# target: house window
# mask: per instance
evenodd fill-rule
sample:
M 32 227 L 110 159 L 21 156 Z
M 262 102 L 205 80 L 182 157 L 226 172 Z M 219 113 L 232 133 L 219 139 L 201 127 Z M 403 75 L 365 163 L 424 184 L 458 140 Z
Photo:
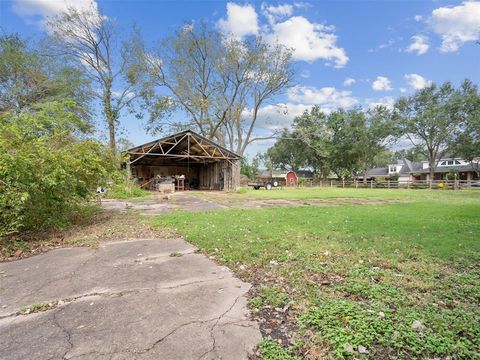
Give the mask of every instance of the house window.
M 455 165 L 461 165 L 461 163 L 457 160 L 455 160 Z
M 448 162 L 444 161 L 439 164 L 441 165 L 447 165 L 447 163 Z
M 390 165 L 389 170 L 390 173 L 395 172 L 397 171 L 397 167 L 395 166 L 391 166 Z
M 454 161 L 452 160 L 448 160 L 447 163 L 449 165 L 454 165 Z

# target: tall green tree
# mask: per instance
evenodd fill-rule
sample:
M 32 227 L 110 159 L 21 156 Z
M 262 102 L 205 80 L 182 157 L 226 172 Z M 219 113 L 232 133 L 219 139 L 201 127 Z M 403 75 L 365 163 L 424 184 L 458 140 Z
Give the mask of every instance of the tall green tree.
M 461 112 L 462 120 L 461 130 L 455 140 L 453 151 L 464 159 L 470 162 L 478 177 L 480 177 L 480 95 L 478 91 L 478 87 L 469 81 L 467 81 L 462 84 L 462 91 L 457 100 L 462 104 L 463 111 Z
M 306 163 L 305 153 L 304 152 L 305 144 L 302 139 L 296 136 L 296 134 L 285 129 L 272 147 L 267 150 L 267 157 L 271 160 L 273 167 L 288 170 L 296 171 L 303 167 Z
M 327 177 L 330 173 L 329 155 L 327 146 L 328 140 L 328 134 L 326 121 L 327 115 L 318 107 L 313 107 L 310 111 L 306 111 L 300 116 L 295 118 L 293 124 L 293 131 L 296 138 L 300 139 L 301 143 L 297 142 L 296 146 L 300 146 L 304 157 L 305 157 L 305 165 L 312 168 L 315 174 L 323 178 Z
M 384 106 L 378 106 L 365 112 L 359 110 L 358 122 L 352 124 L 354 127 L 353 131 L 358 134 L 354 143 L 357 149 L 358 155 L 358 164 L 363 174 L 363 181 L 367 182 L 367 173 L 369 169 L 379 165 L 385 160 L 384 155 L 388 154 L 387 147 L 388 142 L 393 140 L 394 129 L 393 124 L 391 111 Z
M 418 162 L 419 162 L 425 159 L 423 152 L 421 148 L 415 147 L 409 147 L 411 148 L 397 150 L 393 152 L 391 156 L 392 156 L 393 159 L 400 159 L 405 158 L 411 161 Z
M 327 115 L 319 107 L 315 107 L 294 120 L 293 134 L 303 142 L 304 146 L 301 151 L 304 157 L 306 165 L 320 171 L 325 176 L 331 171 L 335 172 L 339 177 L 354 177 L 359 170 L 364 173 L 378 163 L 379 155 L 385 152 L 387 141 L 392 133 L 392 123 L 391 114 L 387 108 L 381 106 L 364 112 L 361 108 L 347 110 L 339 109 Z
M 440 158 L 450 150 L 454 149 L 456 139 L 460 131 L 465 128 L 465 100 L 474 89 L 473 83 L 466 81 L 457 89 L 448 81 L 439 86 L 433 84 L 408 97 L 402 97 L 396 101 L 394 108 L 398 134 L 407 137 L 414 147 L 418 148 L 428 161 L 429 169 L 429 178 L 433 180 L 436 167 Z
M 11 34 L 0 37 L 0 114 L 8 112 L 18 114 L 22 112 L 31 111 L 41 103 L 56 101 L 73 100 L 66 103 L 70 106 L 69 111 L 75 112 L 77 116 L 87 121 L 91 119 L 90 104 L 92 93 L 90 82 L 81 71 L 66 64 L 65 59 L 42 55 L 43 49 L 39 46 L 24 40 L 17 34 Z

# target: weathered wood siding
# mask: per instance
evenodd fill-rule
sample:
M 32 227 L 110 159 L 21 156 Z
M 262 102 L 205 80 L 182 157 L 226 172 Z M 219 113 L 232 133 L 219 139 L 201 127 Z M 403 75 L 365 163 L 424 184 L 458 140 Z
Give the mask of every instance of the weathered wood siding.
M 221 190 L 232 191 L 238 189 L 240 186 L 240 161 L 220 161 L 202 166 L 199 170 L 199 177 L 200 189 L 205 190 Z

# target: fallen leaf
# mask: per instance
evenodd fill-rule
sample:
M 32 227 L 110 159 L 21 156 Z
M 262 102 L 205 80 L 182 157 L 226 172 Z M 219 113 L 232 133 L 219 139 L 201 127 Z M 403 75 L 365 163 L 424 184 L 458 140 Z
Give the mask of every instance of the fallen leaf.
M 369 352 L 364 346 L 360 345 L 358 347 L 358 352 L 361 354 L 368 354 Z

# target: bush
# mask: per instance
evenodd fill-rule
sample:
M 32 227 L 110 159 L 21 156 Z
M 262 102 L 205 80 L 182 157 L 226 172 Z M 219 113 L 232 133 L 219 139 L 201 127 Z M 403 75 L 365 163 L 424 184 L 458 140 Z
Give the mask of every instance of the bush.
M 69 104 L 53 102 L 43 104 L 34 111 L 18 114 L 3 114 L 0 118 L 0 239 L 20 232 L 39 231 L 54 228 L 63 228 L 68 224 L 71 211 L 81 203 L 91 198 L 97 186 L 106 184 L 111 174 L 115 172 L 116 161 L 106 154 L 110 153 L 97 141 L 84 138 L 84 123 L 72 113 L 67 111 Z
M 139 198 L 151 196 L 150 192 L 149 192 L 137 186 L 132 180 L 128 179 L 124 179 L 116 182 L 111 188 L 112 189 L 108 190 L 106 196 L 109 198 L 118 199 Z

